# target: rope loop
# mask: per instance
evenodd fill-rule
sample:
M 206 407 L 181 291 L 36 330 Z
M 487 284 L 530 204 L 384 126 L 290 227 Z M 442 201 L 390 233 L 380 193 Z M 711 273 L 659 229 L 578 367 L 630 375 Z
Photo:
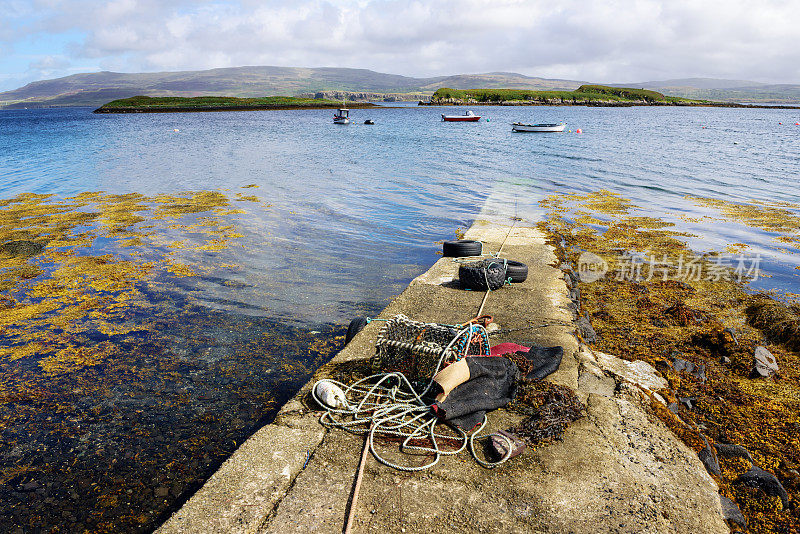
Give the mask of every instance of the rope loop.
M 478 436 L 488 422 L 485 416 L 480 426 L 469 434 L 457 427 L 448 427 L 446 431 L 438 430 L 440 421 L 432 409 L 432 399 L 426 397 L 434 382 L 433 377 L 442 368 L 450 363 L 445 360 L 448 355 L 457 355 L 457 360 L 466 356 L 474 336 L 480 338 L 481 351 L 489 354 L 488 335 L 483 325 L 477 322 L 483 317 L 477 317 L 464 325 L 458 325 L 459 329 L 444 348 L 439 348 L 435 369 L 425 387 L 420 392 L 402 372 L 382 372 L 363 378 L 349 385 L 333 379 L 318 380 L 312 387 L 312 397 L 325 410 L 318 421 L 327 428 L 338 428 L 354 433 L 368 435 L 369 450 L 380 463 L 395 469 L 408 472 L 422 471 L 436 465 L 443 456 L 459 454 L 467 447 L 477 463 L 487 468 L 493 468 L 507 460 L 513 447 L 510 443 L 507 454 L 497 462 L 490 462 L 482 459 L 475 453 L 474 440 L 487 436 Z M 422 465 L 415 466 L 401 465 L 389 460 L 381 454 L 376 446 L 376 437 L 386 439 L 401 439 L 400 452 L 433 455 L 431 460 Z M 317 393 L 317 386 L 324 381 L 330 382 L 341 389 L 345 397 L 345 407 L 331 407 L 322 402 Z M 455 446 L 445 447 L 445 442 L 455 442 Z M 432 323 L 425 326 L 440 326 Z M 383 337 L 384 342 L 392 341 Z

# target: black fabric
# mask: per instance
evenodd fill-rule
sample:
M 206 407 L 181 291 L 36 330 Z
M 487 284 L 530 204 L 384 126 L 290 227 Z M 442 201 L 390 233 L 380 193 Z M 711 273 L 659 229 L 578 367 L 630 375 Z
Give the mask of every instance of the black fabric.
M 519 373 L 516 365 L 510 359 L 501 357 L 467 356 L 466 360 L 470 374 L 470 379 L 453 389 L 444 401 L 435 403 L 433 408 L 439 416 L 447 422 L 466 431 L 470 430 L 481 422 L 486 412 L 503 407 L 513 400 L 516 389 L 516 383 Z
M 532 369 L 525 377 L 526 380 L 541 380 L 558 369 L 563 357 L 563 348 L 559 346 L 550 347 L 536 346 L 531 347 L 527 353 L 523 352 L 516 353 L 523 356 L 532 363 Z

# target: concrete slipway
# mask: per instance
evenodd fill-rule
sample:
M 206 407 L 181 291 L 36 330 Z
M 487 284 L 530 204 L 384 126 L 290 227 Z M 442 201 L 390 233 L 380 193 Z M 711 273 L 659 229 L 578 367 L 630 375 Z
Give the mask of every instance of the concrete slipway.
M 647 366 L 634 365 L 579 345 L 574 336 L 567 288 L 552 248 L 530 221 L 514 222 L 501 206 L 507 205 L 498 198 L 490 200 L 466 237 L 481 240 L 489 250 L 498 251 L 504 241 L 502 256 L 524 262 L 530 267 L 527 281 L 490 293 L 485 309 L 503 329 L 523 329 L 493 336 L 492 344 L 506 341 L 564 346 L 565 354 L 560 369 L 547 380 L 573 388 L 587 405 L 587 415 L 569 426 L 561 442 L 531 450 L 491 471 L 478 466 L 466 451 L 458 456 L 448 456 L 428 471 L 417 473 L 398 472 L 368 457 L 352 532 L 400 532 L 655 533 L 727 533 L 716 486 L 695 454 L 646 411 L 642 388 L 656 388 L 661 380 Z M 227 533 L 342 532 L 364 438 L 338 430 L 327 430 L 318 423 L 319 412 L 307 401 L 311 383 L 329 374 L 334 364 L 372 357 L 376 335 L 382 323 L 372 322 L 281 409 L 274 422 L 258 431 L 240 447 L 182 508 L 158 529 L 158 534 L 189 533 Z M 380 314 L 383 319 L 401 313 L 419 321 L 456 324 L 475 316 L 484 294 L 459 290 L 452 282 L 457 276 L 457 264 L 444 257 L 417 279 Z M 490 429 L 506 428 L 520 417 L 501 409 L 489 415 Z

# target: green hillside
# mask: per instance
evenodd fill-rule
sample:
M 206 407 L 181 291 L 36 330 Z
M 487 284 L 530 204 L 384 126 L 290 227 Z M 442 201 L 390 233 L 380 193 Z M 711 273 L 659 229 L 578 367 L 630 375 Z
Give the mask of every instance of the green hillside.
M 96 109 L 95 113 L 159 112 L 194 111 L 212 111 L 266 109 L 281 109 L 336 108 L 341 107 L 341 102 L 328 100 L 279 96 L 256 98 L 246 98 L 211 96 L 187 98 L 179 97 L 158 97 L 136 96 L 130 98 L 120 99 L 107 103 Z M 354 104 L 350 107 L 366 107 L 372 104 Z
M 439 88 L 432 97 L 432 103 L 447 103 L 453 101 L 500 104 L 513 102 L 526 103 L 567 103 L 571 102 L 580 103 L 633 103 L 670 104 L 674 103 L 697 104 L 706 102 L 675 97 L 666 96 L 655 91 L 631 88 L 625 88 L 600 85 L 583 85 L 572 91 L 555 91 L 504 89 L 465 89 Z

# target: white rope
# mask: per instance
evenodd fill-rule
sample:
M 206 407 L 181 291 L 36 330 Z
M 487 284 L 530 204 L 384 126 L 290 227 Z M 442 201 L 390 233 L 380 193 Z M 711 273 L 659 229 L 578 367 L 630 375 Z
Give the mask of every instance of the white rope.
M 320 416 L 320 423 L 327 427 L 336 427 L 355 433 L 367 434 L 369 450 L 380 463 L 402 471 L 413 472 L 427 469 L 437 464 L 442 456 L 459 454 L 467 447 L 478 463 L 489 469 L 504 463 L 512 453 L 514 446 L 509 438 L 502 436 L 507 442 L 507 453 L 497 462 L 483 461 L 475 452 L 474 441 L 487 423 L 486 415 L 478 428 L 470 434 L 456 427 L 456 434 L 437 432 L 438 419 L 429 404 L 423 398 L 434 382 L 432 378 L 421 393 L 417 392 L 404 374 L 397 372 L 375 374 L 357 381 L 350 385 L 331 379 L 318 380 L 312 388 L 312 396 L 326 411 Z M 379 454 L 375 445 L 375 435 L 403 439 L 399 450 L 404 451 L 432 454 L 433 460 L 421 466 L 403 466 L 390 461 Z M 323 381 L 333 383 L 344 391 L 346 407 L 341 408 L 329 407 L 317 395 L 317 385 Z M 472 336 L 474 331 L 484 329 L 481 325 L 471 324 L 458 332 L 446 348 L 442 350 L 433 376 L 438 372 L 447 353 L 462 335 Z M 461 444 L 455 449 L 443 449 L 439 444 L 440 440 L 456 440 Z M 413 445 L 414 440 L 429 440 L 430 446 Z M 469 342 L 465 344 L 463 357 L 469 349 Z

